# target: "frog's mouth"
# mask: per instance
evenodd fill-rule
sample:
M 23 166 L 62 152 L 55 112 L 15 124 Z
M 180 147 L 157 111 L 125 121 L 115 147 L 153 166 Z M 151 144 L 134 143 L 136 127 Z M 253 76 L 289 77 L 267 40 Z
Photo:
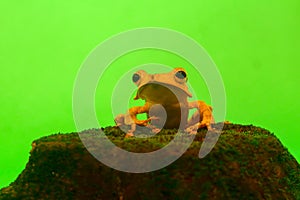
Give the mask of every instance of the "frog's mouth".
M 183 98 L 191 97 L 191 94 L 182 89 L 172 85 L 164 83 L 158 82 L 151 82 L 144 85 L 139 88 L 135 97 L 134 100 L 136 100 L 140 98 L 149 101 L 162 101 L 160 102 L 169 101 L 177 101 Z

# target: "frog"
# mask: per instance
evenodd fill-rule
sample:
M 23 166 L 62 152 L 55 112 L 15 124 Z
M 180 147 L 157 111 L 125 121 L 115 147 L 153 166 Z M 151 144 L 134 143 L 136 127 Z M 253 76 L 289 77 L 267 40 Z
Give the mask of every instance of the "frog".
M 130 137 L 134 136 L 134 132 L 136 129 L 136 125 L 148 127 L 148 128 L 152 129 L 153 134 L 154 133 L 158 131 L 160 130 L 156 129 L 155 129 L 155 127 L 148 123 L 152 120 L 155 119 L 157 119 L 158 118 L 153 116 L 148 118 L 144 120 L 139 120 L 133 121 L 129 113 L 128 112 L 124 114 L 120 114 L 116 116 L 114 120 L 116 124 L 117 127 L 124 126 L 124 125 L 129 126 L 130 126 L 130 128 L 127 132 L 126 136 L 124 137 Z
M 162 128 L 169 129 L 180 129 L 192 134 L 196 134 L 199 128 L 206 128 L 209 130 L 213 130 L 212 126 L 215 122 L 212 112 L 213 111 L 212 107 L 201 100 L 197 100 L 189 102 L 188 99 L 192 97 L 192 93 L 189 91 L 187 83 L 188 79 L 187 73 L 185 69 L 181 67 L 176 67 L 169 72 L 163 73 L 150 74 L 143 70 L 139 70 L 133 74 L 132 81 L 137 87 L 137 91 L 134 100 L 140 99 L 145 100 L 145 104 L 142 106 L 136 106 L 129 108 L 126 114 L 120 114 L 115 118 L 116 126 L 127 125 L 131 127 L 126 134 L 125 137 L 133 137 L 137 126 L 145 126 L 151 129 L 154 134 L 159 133 Z M 147 113 L 147 119 L 143 120 L 138 120 L 137 114 Z M 189 110 L 196 109 L 193 115 L 189 118 Z

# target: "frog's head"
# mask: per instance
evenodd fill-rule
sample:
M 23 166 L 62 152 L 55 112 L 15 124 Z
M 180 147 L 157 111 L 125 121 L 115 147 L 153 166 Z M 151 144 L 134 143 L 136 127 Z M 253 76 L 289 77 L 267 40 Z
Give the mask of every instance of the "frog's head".
M 171 71 L 172 72 L 167 73 L 151 74 L 149 74 L 143 70 L 140 70 L 133 74 L 132 81 L 137 85 L 138 89 L 138 91 L 136 95 L 135 100 L 140 98 L 144 99 L 146 95 L 147 97 L 155 95 L 156 92 L 152 92 L 155 90 L 157 91 L 157 94 L 163 94 L 164 90 L 160 89 L 164 86 L 175 88 L 184 92 L 181 94 L 183 94 L 188 97 L 192 97 L 192 95 L 189 91 L 186 83 L 188 79 L 187 74 L 184 68 L 176 68 Z M 149 88 L 150 87 L 155 89 L 150 90 L 146 90 L 144 91 L 145 88 Z M 147 91 L 151 91 L 151 93 L 149 92 Z

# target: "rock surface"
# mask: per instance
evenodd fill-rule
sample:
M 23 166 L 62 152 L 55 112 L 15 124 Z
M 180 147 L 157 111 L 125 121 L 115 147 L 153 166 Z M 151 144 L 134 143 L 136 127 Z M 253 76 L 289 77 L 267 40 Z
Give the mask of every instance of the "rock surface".
M 200 147 L 206 132 L 204 129 L 199 130 L 192 145 L 180 158 L 170 165 L 162 169 L 148 173 L 138 174 L 121 172 L 108 167 L 99 162 L 87 151 L 79 138 L 77 133 L 59 134 L 44 137 L 33 142 L 29 160 L 24 170 L 14 182 L 7 187 L 0 190 L 0 200 L 25 199 L 300 199 L 300 166 L 294 158 L 275 136 L 267 130 L 250 125 L 246 126 L 242 125 L 228 124 L 224 128 L 216 145 L 210 153 L 203 159 L 199 159 L 198 154 Z M 116 145 L 130 151 L 137 152 L 149 152 L 160 148 L 171 140 L 177 130 L 164 130 L 156 136 L 149 138 L 134 138 L 124 139 L 124 134 L 120 129 L 113 127 L 108 127 L 103 130 Z M 89 133 L 98 133 L 99 129 L 88 130 Z

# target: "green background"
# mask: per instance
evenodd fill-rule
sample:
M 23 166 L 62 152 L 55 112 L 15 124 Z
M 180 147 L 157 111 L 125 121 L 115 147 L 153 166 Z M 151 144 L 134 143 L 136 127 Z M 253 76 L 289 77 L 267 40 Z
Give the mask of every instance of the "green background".
M 129 29 L 152 26 L 174 29 L 193 38 L 205 48 L 217 65 L 225 85 L 227 97 L 227 119 L 235 123 L 252 124 L 268 129 L 276 134 L 293 155 L 300 161 L 299 145 L 300 141 L 299 114 L 299 66 L 300 4 L 298 0 L 281 1 L 277 0 L 255 1 L 222 0 L 176 1 L 108 1 L 90 0 L 84 1 L 31 0 L 27 1 L 1 1 L 0 6 L 0 116 L 0 187 L 6 186 L 15 179 L 25 166 L 29 156 L 30 145 L 33 140 L 51 133 L 76 131 L 72 113 L 72 91 L 75 78 L 82 62 L 95 47 L 110 36 Z M 135 52 L 121 58 L 111 66 L 111 82 L 108 78 L 107 85 L 114 83 L 118 74 L 116 69 L 130 69 L 130 67 L 149 62 L 162 63 L 174 67 L 185 64 L 183 60 L 163 52 L 150 50 L 142 52 Z M 110 110 L 102 110 L 98 103 L 96 112 L 109 113 L 102 125 L 113 125 Z M 109 100 L 109 89 L 102 94 L 101 87 L 97 93 L 96 100 L 102 96 Z M 203 88 L 204 94 L 201 98 L 209 102 L 207 91 Z M 195 81 L 191 72 L 190 76 L 191 84 Z M 100 104 L 105 106 L 106 100 Z

